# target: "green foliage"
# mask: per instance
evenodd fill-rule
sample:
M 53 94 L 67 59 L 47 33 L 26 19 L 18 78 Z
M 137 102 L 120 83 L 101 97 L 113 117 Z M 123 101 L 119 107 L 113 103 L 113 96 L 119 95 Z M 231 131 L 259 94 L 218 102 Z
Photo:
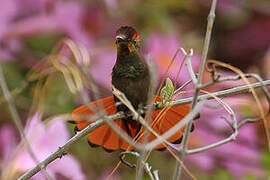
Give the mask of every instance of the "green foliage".
M 72 111 L 74 108 L 73 96 L 72 95 L 67 87 L 65 83 L 66 83 L 62 76 L 63 75 L 56 74 L 54 77 L 53 81 L 51 83 L 48 88 L 48 90 L 45 96 L 46 96 L 45 107 L 45 113 L 49 115 L 53 115 L 61 113 L 67 113 L 72 112 Z
M 246 106 L 242 106 L 238 108 L 239 113 L 245 117 L 252 117 L 256 115 L 256 112 L 250 107 Z
M 22 69 L 20 67 L 18 63 L 8 63 L 10 62 L 1 64 L 6 82 L 11 94 L 12 94 L 18 109 L 20 110 L 23 109 L 27 109 L 28 99 L 27 97 L 29 92 L 22 88 L 23 87 L 25 86 L 24 73 Z M 3 123 L 11 123 L 9 110 L 6 102 L 4 98 L 3 97 L 2 88 L 0 91 L 0 103 L 1 115 L 0 124 Z M 20 93 L 13 94 L 12 93 L 16 91 Z
M 19 68 L 18 63 L 4 63 L 6 64 L 2 64 L 2 66 L 5 78 L 8 86 L 11 91 L 14 89 L 15 89 L 22 86 L 22 84 L 24 81 L 24 75 L 22 69 Z
M 270 153 L 269 152 L 265 152 L 262 157 L 262 163 L 265 170 L 265 174 L 266 173 L 269 178 L 270 176 L 270 167 L 269 169 L 270 165 Z
M 25 43 L 26 47 L 30 49 L 31 51 L 36 53 L 36 55 L 43 54 L 49 54 L 53 48 L 60 39 L 62 37 L 56 34 L 41 34 L 43 35 L 33 36 L 25 40 Z
M 180 0 L 181 1 L 177 0 L 166 0 L 168 1 L 160 0 L 150 0 L 150 2 L 157 4 L 163 9 L 170 13 L 183 13 L 183 11 L 187 12 L 186 11 L 191 9 L 193 5 L 193 3 L 192 1 Z
M 258 179 L 254 176 L 252 175 L 248 175 L 243 178 L 245 180 L 254 180 Z
M 213 179 L 224 180 L 232 180 L 233 178 L 232 177 L 227 171 L 223 170 L 217 170 L 213 175 L 211 178 L 211 179 L 215 180 Z

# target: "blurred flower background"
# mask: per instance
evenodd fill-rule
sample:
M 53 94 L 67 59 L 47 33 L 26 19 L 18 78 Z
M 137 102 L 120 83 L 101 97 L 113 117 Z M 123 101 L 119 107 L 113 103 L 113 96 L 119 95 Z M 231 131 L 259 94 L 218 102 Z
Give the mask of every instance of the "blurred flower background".
M 181 47 L 194 49 L 195 53 L 192 59 L 194 71 L 198 71 L 206 26 L 207 17 L 209 12 L 211 0 L 166 0 L 148 0 L 144 1 L 108 0 L 99 1 L 95 0 L 1 0 L 0 11 L 0 61 L 8 86 L 15 100 L 15 104 L 24 125 L 27 137 L 35 137 L 28 139 L 39 161 L 61 146 L 73 133 L 73 126 L 58 119 L 49 123 L 42 120 L 53 115 L 70 112 L 82 103 L 79 97 L 71 94 L 61 74 L 54 74 L 46 91 L 43 114 L 34 113 L 36 108 L 32 106 L 34 93 L 37 81 L 27 81 L 27 74 L 32 67 L 46 59 L 60 40 L 66 37 L 85 47 L 90 56 L 89 69 L 103 97 L 110 95 L 111 70 L 116 58 L 116 52 L 114 44 L 114 35 L 118 27 L 122 25 L 132 25 L 139 31 L 142 42 L 142 53 L 157 65 L 157 74 L 161 78 L 177 49 Z M 239 68 L 245 72 L 256 72 L 265 79 L 270 79 L 270 0 L 245 0 L 239 1 L 227 0 L 218 2 L 216 16 L 208 58 L 214 59 L 228 63 Z M 193 175 L 199 179 L 242 179 L 249 180 L 270 178 L 270 155 L 267 151 L 267 143 L 262 123 L 247 125 L 240 129 L 240 135 L 235 141 L 211 150 L 188 157 L 186 163 Z M 60 179 L 105 179 L 119 161 L 118 152 L 108 153 L 99 148 L 89 148 L 85 138 L 72 146 L 70 155 L 64 157 L 54 162 L 48 166 L 47 171 L 51 176 Z M 0 172 L 2 178 L 13 179 L 35 165 L 20 143 L 20 137 L 13 123 L 1 90 L 0 97 Z M 189 147 L 198 147 L 215 142 L 228 136 L 231 129 L 220 116 L 229 116 L 222 109 L 205 108 L 201 113 L 200 119 L 195 122 L 195 130 L 192 135 Z M 258 114 L 252 98 L 245 95 L 241 95 L 223 99 L 237 112 L 238 120 Z M 169 177 L 173 173 L 174 161 L 173 157 L 167 152 L 153 152 L 149 160 L 154 169 L 159 169 L 160 177 Z M 135 170 L 121 165 L 111 179 L 129 179 L 134 176 Z M 241 84 L 241 81 L 213 86 L 209 91 L 224 89 Z M 189 76 L 184 66 L 180 74 L 179 85 L 188 80 Z M 179 67 L 175 65 L 169 72 L 170 77 L 175 78 Z M 176 57 L 176 63 L 180 64 L 183 54 Z M 43 176 L 39 174 L 34 178 L 39 179 Z M 188 175 L 184 174 L 185 179 L 189 179 Z M 269 108 L 265 104 L 265 111 Z

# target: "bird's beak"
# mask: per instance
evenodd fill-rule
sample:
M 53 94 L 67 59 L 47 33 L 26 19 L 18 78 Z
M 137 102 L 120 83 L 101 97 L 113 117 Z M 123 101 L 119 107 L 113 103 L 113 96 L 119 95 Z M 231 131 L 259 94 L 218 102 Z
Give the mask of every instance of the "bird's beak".
M 131 42 L 128 43 L 128 48 L 130 52 L 132 52 L 136 50 L 136 49 L 135 45 Z
M 122 42 L 126 42 L 127 40 L 126 41 L 126 36 L 124 35 L 117 35 L 116 38 L 116 44 L 118 44 Z
M 117 49 L 120 49 L 127 48 L 128 44 L 128 41 L 126 40 L 126 36 L 121 34 L 119 35 L 117 35 L 116 38 L 116 42 L 115 42 L 117 46 Z

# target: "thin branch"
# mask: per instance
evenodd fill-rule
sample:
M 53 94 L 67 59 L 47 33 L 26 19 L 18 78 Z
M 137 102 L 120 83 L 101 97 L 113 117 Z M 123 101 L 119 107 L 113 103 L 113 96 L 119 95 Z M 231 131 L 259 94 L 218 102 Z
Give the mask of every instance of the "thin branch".
M 221 78 L 220 76 L 214 77 L 212 75 L 212 79 L 211 81 L 201 85 L 200 88 L 201 89 L 203 89 L 217 83 L 219 83 L 227 81 L 237 81 L 241 79 L 241 76 L 239 75 L 235 75 L 237 76 L 229 76 Z M 247 79 L 249 76 L 247 73 L 246 75 Z
M 22 141 L 25 145 L 28 153 L 35 163 L 37 164 L 39 163 L 38 159 L 32 149 L 30 144 L 27 139 L 26 134 L 25 136 L 23 125 L 16 108 L 14 104 L 14 100 L 9 91 L 6 83 L 3 71 L 1 64 L 0 65 L 0 85 L 2 89 L 4 96 L 5 99 L 8 105 L 9 110 L 13 121 L 20 135 Z M 45 170 L 45 169 L 41 167 L 43 175 L 49 179 L 53 179 Z
M 153 173 L 152 171 L 152 167 L 149 165 L 150 164 L 143 161 L 141 161 L 142 165 L 142 166 L 150 178 L 152 180 L 159 180 L 158 172 L 156 169 Z M 124 152 L 120 153 L 120 158 L 121 162 L 128 166 L 132 168 L 134 168 L 137 166 L 134 164 L 132 164 L 125 160 L 124 161 L 124 156 L 128 154 L 130 154 L 138 158 L 139 160 L 141 157 L 141 155 L 137 152 L 132 151 L 130 152 Z
M 141 154 L 138 159 L 137 161 L 136 172 L 136 180 L 142 180 L 143 178 L 144 171 L 143 171 L 146 167 L 145 165 L 149 163 L 146 163 L 147 157 L 147 153 L 150 151 L 144 150 L 143 150 L 140 152 Z M 153 177 L 150 170 L 149 172 L 148 172 L 148 173 L 150 172 L 150 178 L 152 179 Z
M 11 91 L 10 90 L 10 95 L 13 97 L 18 95 L 19 94 L 28 86 L 28 82 L 23 82 L 21 86 L 22 87 L 19 87 Z M 0 97 L 0 104 L 5 103 L 3 102 L 7 102 L 6 101 L 5 97 Z
M 254 78 L 258 81 L 259 81 L 259 83 L 263 86 L 261 86 L 264 93 L 266 97 L 269 107 L 268 114 L 270 111 L 270 94 L 265 84 L 264 84 L 262 79 L 259 75 L 255 74 L 251 73 L 253 74 L 247 74 L 250 76 Z
M 150 163 L 145 163 L 144 161 L 145 165 L 144 166 L 145 170 L 149 176 L 151 180 L 155 180 L 155 177 L 157 176 L 154 176 L 151 170 L 153 168 L 148 164 Z M 157 171 L 157 170 L 156 169 L 156 171 Z M 159 179 L 159 178 L 158 177 L 158 179 Z
M 235 140 L 237 135 L 238 135 L 238 127 L 235 113 L 233 111 L 229 106 L 219 99 L 220 98 L 215 97 L 218 103 L 222 105 L 230 115 L 232 120 L 230 123 L 225 117 L 223 117 L 225 121 L 225 122 L 229 123 L 230 127 L 232 128 L 234 132 L 227 138 L 223 140 L 219 141 L 216 143 L 199 148 L 188 150 L 186 150 L 185 154 L 192 154 L 202 152 L 216 147 L 224 144 L 230 141 Z
M 180 87 L 174 91 L 174 95 L 178 94 L 180 91 L 181 91 L 188 85 L 193 81 L 191 80 L 189 80 L 186 82 Z
M 264 85 L 265 86 L 270 86 L 270 80 L 266 80 L 261 82 L 251 84 L 249 85 L 245 85 L 232 88 L 216 92 L 214 92 L 211 94 L 217 97 L 226 97 L 243 93 L 246 93 L 250 91 L 250 87 L 251 87 L 255 88 L 253 89 L 260 88 Z M 175 101 L 170 103 L 171 106 L 176 106 L 180 105 L 189 104 L 192 102 L 193 98 L 191 97 L 189 98 L 187 98 Z M 207 94 L 208 95 L 204 95 L 198 96 L 198 101 L 214 99 L 212 96 Z
M 235 140 L 235 139 L 237 135 L 238 134 L 231 134 L 230 137 L 227 138 L 216 143 L 214 143 L 210 145 L 204 147 L 188 150 L 186 150 L 186 154 L 188 154 L 188 155 L 197 153 L 205 151 L 219 146 L 229 142 Z
M 244 125 L 248 123 L 253 123 L 263 120 L 262 118 L 249 118 L 245 119 L 240 122 L 239 121 L 238 128 L 240 128 Z
M 135 168 L 136 166 L 136 164 L 132 164 L 125 160 L 124 157 L 128 154 L 130 154 L 136 157 L 140 157 L 140 154 L 138 152 L 132 151 L 123 151 L 125 152 L 121 152 L 119 157 L 121 162 L 127 166 L 131 168 Z
M 193 56 L 193 49 L 190 49 L 190 51 L 188 54 L 182 47 L 181 49 L 185 56 L 185 60 L 188 71 L 190 75 L 191 79 L 193 83 L 193 84 L 197 84 L 198 82 L 198 81 L 194 72 L 193 69 L 191 61 L 191 57 Z
M 212 31 L 215 17 L 215 12 L 217 0 L 213 0 L 211 6 L 210 12 L 208 16 L 208 20 L 206 34 L 205 38 L 204 43 L 203 49 L 202 56 L 199 73 L 198 78 L 198 84 L 194 84 L 195 89 L 192 104 L 192 110 L 196 106 L 200 89 L 199 87 L 202 81 L 204 71 L 210 42 L 211 36 Z M 186 150 L 190 132 L 192 125 L 192 121 L 190 121 L 187 126 L 183 137 L 182 146 L 182 151 L 180 154 L 180 159 L 183 160 L 185 156 L 185 152 Z M 179 162 L 177 160 L 176 163 L 175 170 L 173 178 L 174 180 L 178 180 L 180 178 L 181 174 L 181 166 Z
M 159 180 L 159 177 L 158 170 L 154 170 L 153 172 L 155 180 Z
M 206 34 L 205 38 L 204 43 L 202 54 L 202 57 L 200 67 L 198 78 L 199 85 L 202 81 L 203 75 L 205 67 L 208 51 L 210 43 L 211 35 L 215 18 L 215 12 L 217 1 L 218 0 L 212 0 L 212 2 L 210 12 L 208 16 L 208 17 L 207 21 L 208 19 Z

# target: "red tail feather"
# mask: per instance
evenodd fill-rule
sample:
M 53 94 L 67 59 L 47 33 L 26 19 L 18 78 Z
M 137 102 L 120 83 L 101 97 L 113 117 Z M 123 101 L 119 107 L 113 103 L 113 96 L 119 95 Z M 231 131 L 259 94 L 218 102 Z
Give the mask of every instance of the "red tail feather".
M 154 131 L 161 135 L 167 131 L 180 121 L 189 113 L 190 109 L 189 105 L 170 107 L 168 109 L 158 110 L 152 113 L 151 127 L 152 127 Z M 125 150 L 129 150 L 133 149 L 124 141 L 112 130 L 107 125 L 103 125 L 95 130 L 89 134 L 89 143 L 93 146 L 101 146 L 109 151 L 120 149 Z M 77 117 L 79 116 L 83 116 L 96 114 L 85 105 L 83 105 L 72 112 L 76 126 L 76 130 L 81 130 L 88 126 L 92 122 L 87 122 Z M 107 115 L 114 115 L 117 111 L 113 96 L 111 96 L 88 104 L 96 109 L 98 101 L 102 105 Z M 129 121 L 127 121 L 128 128 L 132 137 L 138 139 L 139 142 L 142 142 L 143 136 L 143 128 L 137 136 L 138 129 L 139 131 L 140 126 L 133 123 Z M 183 129 L 181 129 L 171 137 L 167 140 L 172 143 L 177 143 L 181 138 L 183 133 Z M 123 130 L 127 133 L 127 131 L 122 119 L 119 119 L 113 122 Z M 149 138 L 149 142 L 155 139 L 155 135 L 150 134 Z M 162 144 L 155 148 L 159 149 L 166 148 Z M 156 100 L 160 100 L 157 97 Z

